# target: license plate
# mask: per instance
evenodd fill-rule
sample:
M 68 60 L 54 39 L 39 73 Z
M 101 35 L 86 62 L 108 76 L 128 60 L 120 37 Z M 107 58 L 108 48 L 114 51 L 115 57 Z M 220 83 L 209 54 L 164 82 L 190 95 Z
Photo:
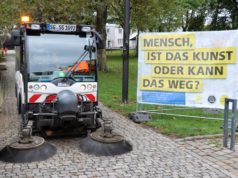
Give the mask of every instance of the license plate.
M 51 31 L 60 32 L 75 32 L 76 30 L 76 25 L 61 24 L 47 24 L 47 30 Z

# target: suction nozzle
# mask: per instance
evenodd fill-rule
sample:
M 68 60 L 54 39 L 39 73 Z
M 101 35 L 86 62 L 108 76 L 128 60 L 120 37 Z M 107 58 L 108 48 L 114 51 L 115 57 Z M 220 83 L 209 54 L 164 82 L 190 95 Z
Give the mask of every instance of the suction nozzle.
M 130 152 L 132 149 L 132 145 L 127 142 L 122 135 L 119 135 L 119 134 L 112 131 L 112 121 L 110 120 L 104 120 L 103 127 L 95 132 L 91 133 L 88 137 L 84 138 L 81 140 L 79 145 L 81 150 L 85 153 L 98 156 L 111 156 L 124 154 Z

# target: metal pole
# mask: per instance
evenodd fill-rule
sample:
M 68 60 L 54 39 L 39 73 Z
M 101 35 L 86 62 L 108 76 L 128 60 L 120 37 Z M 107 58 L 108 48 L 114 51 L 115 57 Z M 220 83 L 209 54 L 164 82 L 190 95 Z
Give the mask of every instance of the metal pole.
M 235 142 L 236 136 L 235 138 L 236 128 L 236 120 L 237 104 L 237 100 L 233 100 L 232 111 L 232 117 L 231 132 L 231 137 L 230 150 L 236 151 L 235 150 Z
M 122 84 L 122 102 L 126 104 L 128 103 L 128 80 L 129 74 L 128 76 L 129 70 L 129 36 L 130 28 L 129 24 L 130 16 L 130 0 L 124 0 L 124 25 L 123 42 L 123 74 L 122 79 L 123 77 Z
M 227 147 L 228 141 L 228 120 L 229 106 L 229 99 L 225 98 L 225 102 L 224 115 L 224 123 L 223 127 L 224 131 L 223 142 L 223 146 L 226 147 Z

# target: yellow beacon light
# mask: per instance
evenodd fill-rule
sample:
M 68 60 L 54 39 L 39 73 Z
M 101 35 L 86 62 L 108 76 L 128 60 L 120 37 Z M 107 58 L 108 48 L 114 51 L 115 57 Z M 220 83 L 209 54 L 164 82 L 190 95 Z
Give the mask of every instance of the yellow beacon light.
M 21 23 L 24 24 L 29 22 L 30 20 L 29 16 L 21 16 Z

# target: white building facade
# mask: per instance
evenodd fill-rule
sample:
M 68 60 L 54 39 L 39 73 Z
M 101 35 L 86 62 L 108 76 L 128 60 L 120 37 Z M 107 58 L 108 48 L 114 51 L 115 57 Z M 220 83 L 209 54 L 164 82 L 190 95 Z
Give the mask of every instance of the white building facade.
M 108 49 L 119 49 L 123 47 L 123 27 L 122 29 L 119 25 L 115 24 L 106 24 L 106 30 L 107 34 L 106 47 Z M 136 40 L 130 40 L 129 45 L 130 48 L 132 49 L 136 47 Z

